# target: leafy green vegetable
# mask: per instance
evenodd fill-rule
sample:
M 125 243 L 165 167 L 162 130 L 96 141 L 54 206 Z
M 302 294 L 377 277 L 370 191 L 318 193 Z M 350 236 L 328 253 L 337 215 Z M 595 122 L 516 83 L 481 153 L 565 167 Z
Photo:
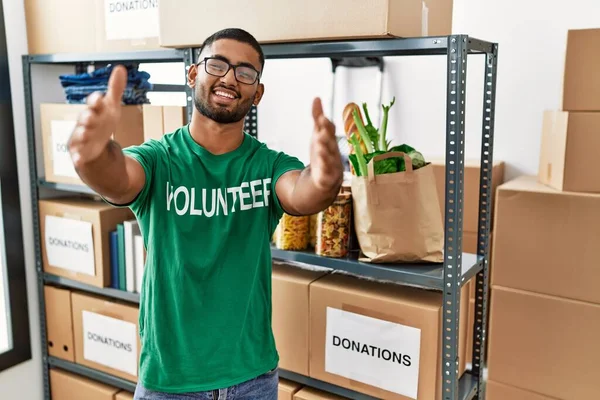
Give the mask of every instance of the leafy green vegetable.
M 348 142 L 353 146 L 354 154 L 348 155 L 357 176 L 368 176 L 368 164 L 376 155 L 391 152 L 402 152 L 406 154 L 411 158 L 413 169 L 422 168 L 428 164 L 421 153 L 407 144 L 391 147 L 391 141 L 386 140 L 387 127 L 389 116 L 389 112 L 395 101 L 395 96 L 389 105 L 382 105 L 383 109 L 383 115 L 382 124 L 379 130 L 373 126 L 366 103 L 362 103 L 362 108 L 364 112 L 366 121 L 366 127 L 360 115 L 360 109 L 356 108 L 353 110 L 352 115 L 359 134 L 353 132 Z M 392 157 L 385 159 L 376 161 L 374 167 L 374 171 L 376 175 L 391 173 L 402 172 L 406 171 L 404 157 Z M 361 142 L 363 142 L 367 152 L 362 151 Z
M 349 157 L 358 176 L 368 176 L 367 167 L 367 162 L 364 155 L 357 137 L 355 133 L 353 133 L 349 141 L 354 148 L 355 154 L 351 154 Z
M 389 106 L 382 105 L 383 111 L 383 115 L 382 124 L 379 131 L 379 148 L 382 150 L 388 150 L 386 138 L 389 111 L 395 102 L 395 96 L 394 96 Z
M 374 151 L 374 147 L 366 130 L 358 113 L 360 111 L 356 109 L 353 112 L 353 118 L 356 126 L 360 135 L 361 139 L 365 145 L 366 149 L 370 153 Z
M 380 143 L 380 135 L 378 130 L 373 125 L 368 112 L 367 104 L 363 102 L 362 106 L 365 114 L 366 121 L 367 119 L 367 124 L 365 128 L 372 143 L 375 151 L 384 150 L 386 148 L 381 148 Z
M 412 147 L 406 144 L 404 144 L 397 146 L 393 147 L 388 151 L 400 152 L 404 152 L 410 157 L 412 161 L 413 169 L 417 169 L 422 167 L 426 165 L 425 159 L 421 153 L 417 151 Z

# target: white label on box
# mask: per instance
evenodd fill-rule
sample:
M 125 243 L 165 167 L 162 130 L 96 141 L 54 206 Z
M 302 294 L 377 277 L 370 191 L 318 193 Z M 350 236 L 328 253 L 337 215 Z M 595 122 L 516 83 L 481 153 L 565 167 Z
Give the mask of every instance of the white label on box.
M 421 329 L 402 325 L 333 308 L 327 307 L 325 362 L 325 371 L 331 373 L 415 399 L 418 393 L 420 348 Z
M 78 174 L 76 172 L 70 155 L 67 146 L 68 141 L 76 125 L 76 121 L 70 120 L 51 120 L 51 131 L 52 155 L 53 169 L 54 175 L 78 178 Z
M 159 33 L 159 21 L 158 4 L 159 0 L 104 0 L 105 28 L 106 40 L 126 40 L 150 38 L 158 37 Z
M 84 343 L 83 355 L 86 360 L 98 363 L 103 365 L 132 375 L 137 377 L 137 341 L 136 324 L 129 322 L 84 310 L 82 312 Z
M 85 221 L 81 221 L 49 215 L 45 216 L 45 245 L 48 261 L 51 266 L 70 270 L 75 272 L 87 274 L 92 276 L 95 275 L 95 262 L 92 232 L 92 223 Z

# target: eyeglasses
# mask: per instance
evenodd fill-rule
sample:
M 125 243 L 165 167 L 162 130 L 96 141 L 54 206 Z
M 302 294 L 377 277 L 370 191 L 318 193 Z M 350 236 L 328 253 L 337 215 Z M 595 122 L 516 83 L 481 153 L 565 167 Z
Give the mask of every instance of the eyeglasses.
M 237 81 L 241 83 L 250 85 L 255 83 L 259 76 L 259 72 L 253 68 L 245 65 L 233 65 L 221 59 L 217 58 L 206 57 L 197 64 L 205 63 L 205 72 L 214 76 L 221 77 L 225 76 L 232 67 L 234 70 L 234 75 Z

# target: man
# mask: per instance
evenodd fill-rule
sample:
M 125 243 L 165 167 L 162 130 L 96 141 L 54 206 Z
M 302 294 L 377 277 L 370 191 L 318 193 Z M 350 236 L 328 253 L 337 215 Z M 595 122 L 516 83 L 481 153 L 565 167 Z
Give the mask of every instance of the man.
M 334 125 L 324 117 L 320 99 L 315 99 L 312 108 L 314 123 L 308 168 L 295 158 L 272 150 L 243 132 L 244 119 L 252 105 L 258 105 L 265 89 L 260 80 L 264 65 L 264 56 L 258 43 L 249 33 L 238 29 L 226 29 L 206 39 L 196 64 L 188 71 L 188 85 L 194 89 L 195 107 L 190 124 L 164 136 L 160 140 L 122 149 L 110 138 L 121 113 L 121 97 L 127 80 L 123 67 L 116 67 L 111 75 L 107 94 L 91 94 L 69 142 L 69 150 L 76 169 L 82 180 L 112 205 L 131 208 L 139 222 L 147 252 L 140 306 L 139 322 L 141 343 L 140 372 L 135 399 L 277 399 L 278 357 L 271 328 L 271 268 L 270 239 L 283 212 L 295 215 L 309 215 L 322 210 L 332 203 L 342 184 L 343 166 L 336 141 Z M 286 135 L 285 126 L 279 134 Z

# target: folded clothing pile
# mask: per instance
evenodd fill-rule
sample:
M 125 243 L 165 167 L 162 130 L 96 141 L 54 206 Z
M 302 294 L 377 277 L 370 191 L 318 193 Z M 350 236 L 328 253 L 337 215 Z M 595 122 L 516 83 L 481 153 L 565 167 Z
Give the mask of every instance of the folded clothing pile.
M 110 65 L 88 73 L 64 75 L 59 76 L 61 84 L 65 91 L 66 99 L 69 104 L 76 104 L 85 103 L 86 97 L 96 91 L 106 93 L 111 72 L 114 66 Z M 152 84 L 149 82 L 150 74 L 144 71 L 139 71 L 136 65 L 125 65 L 128 72 L 128 78 L 126 87 L 122 99 L 123 103 L 127 105 L 144 104 L 150 103 L 146 95 L 148 91 L 152 89 Z

